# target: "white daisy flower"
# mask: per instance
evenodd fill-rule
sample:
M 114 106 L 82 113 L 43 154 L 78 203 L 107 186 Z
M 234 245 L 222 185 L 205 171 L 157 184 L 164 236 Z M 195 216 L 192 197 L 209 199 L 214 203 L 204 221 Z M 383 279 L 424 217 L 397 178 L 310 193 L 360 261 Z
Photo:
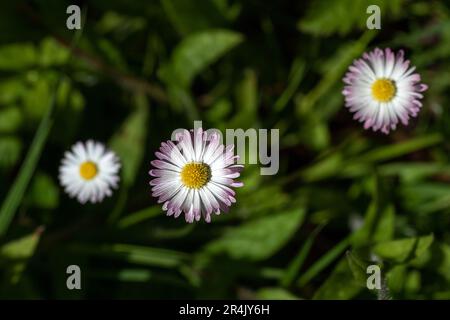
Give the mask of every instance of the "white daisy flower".
M 100 202 L 107 196 L 112 196 L 112 188 L 116 188 L 120 179 L 118 173 L 121 165 L 117 156 L 111 151 L 107 150 L 103 144 L 90 140 L 85 143 L 79 142 L 74 145 L 71 150 L 66 152 L 59 169 L 59 180 L 65 191 L 72 198 L 76 197 L 79 202 L 83 204 L 87 202 L 95 203 Z
M 365 53 L 361 59 L 356 59 L 343 79 L 346 85 L 343 91 L 346 106 L 354 115 L 354 119 L 364 122 L 364 129 L 372 128 L 374 132 L 380 130 L 387 135 L 390 130 L 395 130 L 399 121 L 407 126 L 410 117 L 416 117 L 422 106 L 420 100 L 424 96 L 420 93 L 427 89 L 426 85 L 420 83 L 421 79 L 419 73 L 414 73 L 415 67 L 410 67 L 410 61 L 404 59 L 404 53 L 401 49 L 396 55 L 388 47 L 384 51 L 377 48 L 371 52 Z
M 157 203 L 163 203 L 163 210 L 167 211 L 167 215 L 177 217 L 184 211 L 186 222 L 191 223 L 195 220 L 199 221 L 202 215 L 207 223 L 211 222 L 211 213 L 219 214 L 223 211 L 227 212 L 230 206 L 236 202 L 235 192 L 231 187 L 240 187 L 244 184 L 233 180 L 239 177 L 244 165 L 234 164 L 238 157 L 234 155 L 234 145 L 224 146 L 220 141 L 220 136 L 216 133 L 208 135 L 201 128 L 190 132 L 186 130 L 176 136 L 176 144 L 171 141 L 163 142 L 158 152 L 154 153 L 158 159 L 150 162 L 156 169 L 150 170 L 149 174 L 155 178 L 150 183 L 153 192 L 152 196 L 159 198 Z

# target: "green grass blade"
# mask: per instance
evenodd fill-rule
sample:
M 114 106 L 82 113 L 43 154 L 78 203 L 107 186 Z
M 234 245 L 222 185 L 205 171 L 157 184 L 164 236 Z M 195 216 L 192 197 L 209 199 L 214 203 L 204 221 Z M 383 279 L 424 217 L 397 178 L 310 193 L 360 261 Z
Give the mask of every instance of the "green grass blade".
M 323 270 L 328 266 L 342 254 L 350 244 L 350 237 L 347 237 L 330 250 L 325 254 L 317 261 L 299 278 L 298 283 L 299 286 L 303 286 L 311 280 Z
M 35 170 L 48 137 L 53 123 L 53 116 L 57 92 L 63 78 L 62 74 L 58 79 L 52 92 L 47 110 L 42 119 L 37 130 L 27 154 L 17 177 L 9 191 L 0 209 L 0 237 L 4 235 L 13 219 L 27 188 Z M 83 28 L 74 35 L 70 48 L 71 48 L 67 63 L 71 60 L 73 49 L 78 42 L 81 36 Z M 84 22 L 86 11 L 85 9 L 82 21 Z
M 12 187 L 9 191 L 4 201 L 0 210 L 0 236 L 4 235 L 7 230 L 22 199 L 36 167 L 48 136 L 53 122 L 52 115 L 55 102 L 56 89 L 59 85 L 60 81 L 59 79 L 46 112 L 46 113 L 41 121 L 27 155 L 18 175 Z
M 325 225 L 319 225 L 307 239 L 300 250 L 298 254 L 294 259 L 289 265 L 286 271 L 283 275 L 281 279 L 280 284 L 284 287 L 291 285 L 305 261 L 318 234 Z

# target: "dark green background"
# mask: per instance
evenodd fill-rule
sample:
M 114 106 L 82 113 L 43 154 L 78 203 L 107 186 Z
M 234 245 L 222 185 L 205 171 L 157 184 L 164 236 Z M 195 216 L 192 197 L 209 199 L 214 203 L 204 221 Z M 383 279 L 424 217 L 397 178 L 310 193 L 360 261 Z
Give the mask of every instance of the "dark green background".
M 87 19 L 71 60 L 68 51 L 76 32 L 66 29 L 66 8 L 72 1 L 2 1 L 0 8 L 0 204 L 0 294 L 1 298 L 146 298 L 210 298 L 353 299 L 385 297 L 386 292 L 369 291 L 365 286 L 367 264 L 380 264 L 389 298 L 450 299 L 450 167 L 449 162 L 450 110 L 450 3 L 445 1 L 370 0 L 265 1 L 195 0 L 131 1 L 127 0 L 81 1 Z M 241 179 L 246 185 L 238 191 L 237 201 L 228 214 L 213 217 L 212 223 L 185 224 L 184 219 L 167 218 L 150 194 L 148 171 L 156 149 L 177 128 L 191 128 L 194 120 L 202 120 L 204 128 L 275 128 L 280 130 L 280 170 L 276 176 L 259 176 L 259 165 L 247 165 Z M 364 130 L 343 105 L 342 76 L 354 59 L 377 46 L 404 50 L 428 87 L 419 116 L 407 127 L 400 127 L 389 136 Z M 119 154 L 123 163 L 121 187 L 111 198 L 99 205 L 81 205 L 66 196 L 57 183 L 58 167 L 63 154 L 74 142 L 91 138 L 105 143 Z M 82 269 L 82 291 L 66 289 L 66 268 L 73 263 Z M 377 3 L 382 11 L 381 30 L 366 30 L 366 7 Z M 54 112 L 46 113 L 53 104 Z

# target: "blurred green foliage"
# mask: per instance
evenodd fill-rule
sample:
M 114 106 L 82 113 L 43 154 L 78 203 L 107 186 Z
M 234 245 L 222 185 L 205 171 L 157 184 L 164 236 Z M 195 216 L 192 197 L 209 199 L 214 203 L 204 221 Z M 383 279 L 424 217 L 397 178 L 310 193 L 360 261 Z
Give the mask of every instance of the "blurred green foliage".
M 66 8 L 71 1 L 51 0 L 15 1 L 0 4 L 0 259 L 0 298 L 245 298 L 268 299 L 374 299 L 384 296 L 365 287 L 367 264 L 380 264 L 388 296 L 395 299 L 450 299 L 450 111 L 450 3 L 437 0 L 379 0 L 249 1 L 227 0 L 168 0 L 154 1 L 94 0 L 81 3 L 86 20 L 75 50 L 70 51 L 75 32 L 66 29 Z M 150 194 L 148 170 L 156 148 L 177 128 L 191 128 L 194 120 L 202 120 L 204 128 L 275 128 L 280 130 L 280 170 L 276 176 L 259 176 L 259 165 L 247 165 L 242 176 L 245 187 L 238 190 L 237 201 L 228 214 L 213 217 L 212 223 L 185 224 L 184 219 L 167 218 Z M 374 46 L 404 49 L 429 87 L 418 119 L 387 136 L 364 131 L 342 104 L 342 76 L 353 60 Z M 92 138 L 106 143 L 122 157 L 121 189 L 100 205 L 81 205 L 66 196 L 57 184 L 58 166 L 64 151 L 77 141 Z M 66 267 L 72 264 L 81 266 L 83 291 L 69 291 L 66 287 Z M 382 30 L 366 30 L 366 7 L 378 3 L 382 13 Z

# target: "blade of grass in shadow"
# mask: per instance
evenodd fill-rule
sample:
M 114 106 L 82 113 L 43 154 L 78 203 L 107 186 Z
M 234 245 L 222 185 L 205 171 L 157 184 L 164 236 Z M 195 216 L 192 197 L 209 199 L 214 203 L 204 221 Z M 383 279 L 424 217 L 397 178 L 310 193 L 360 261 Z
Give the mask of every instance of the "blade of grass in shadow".
M 284 273 L 280 281 L 280 286 L 287 287 L 291 285 L 296 277 L 299 271 L 303 265 L 307 257 L 318 234 L 324 226 L 324 224 L 319 225 L 307 239 L 303 245 L 297 256 L 294 259 L 289 265 L 287 269 Z
M 414 138 L 407 141 L 391 145 L 383 146 L 373 150 L 355 159 L 351 161 L 355 162 L 379 162 L 389 160 L 395 158 L 420 150 L 440 143 L 443 141 L 443 137 L 439 134 L 431 134 L 425 136 Z
M 343 253 L 350 244 L 351 237 L 349 235 L 326 253 L 318 260 L 299 278 L 298 283 L 299 286 L 303 286 L 311 280 L 327 267 Z
M 48 137 L 54 120 L 53 115 L 55 107 L 55 102 L 58 89 L 62 81 L 64 72 L 62 72 L 54 86 L 47 110 L 42 119 L 37 130 L 21 168 L 12 186 L 9 190 L 5 199 L 0 209 L 0 237 L 4 235 L 13 219 L 35 170 Z M 77 31 L 71 43 L 69 56 L 67 60 L 66 67 L 72 56 L 73 49 L 80 39 L 83 28 Z
M 32 143 L 18 175 L 13 185 L 9 191 L 5 200 L 4 201 L 0 210 L 0 236 L 4 235 L 8 228 L 20 203 L 31 178 L 34 172 L 53 123 L 52 115 L 54 106 L 56 89 L 60 82 L 60 80 L 57 81 L 56 87 L 52 96 L 46 113 L 41 121 Z
M 120 220 L 117 224 L 118 229 L 123 229 L 139 223 L 157 216 L 163 215 L 161 212 L 162 210 L 160 206 L 153 206 L 128 215 Z
M 90 256 L 101 257 L 127 262 L 133 264 L 152 266 L 156 266 L 166 268 L 175 268 L 190 261 L 190 255 L 183 252 L 159 248 L 155 248 L 145 246 L 117 243 L 113 244 L 72 244 L 66 247 L 67 251 Z
M 282 94 L 277 100 L 274 105 L 274 109 L 277 111 L 283 110 L 294 95 L 299 86 L 302 79 L 305 73 L 306 67 L 306 62 L 298 58 L 294 62 L 291 68 L 291 72 L 289 82 L 286 89 Z

